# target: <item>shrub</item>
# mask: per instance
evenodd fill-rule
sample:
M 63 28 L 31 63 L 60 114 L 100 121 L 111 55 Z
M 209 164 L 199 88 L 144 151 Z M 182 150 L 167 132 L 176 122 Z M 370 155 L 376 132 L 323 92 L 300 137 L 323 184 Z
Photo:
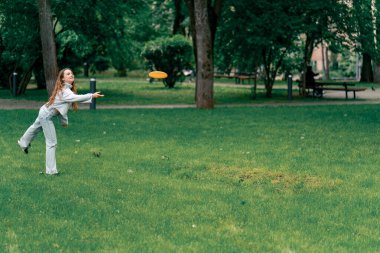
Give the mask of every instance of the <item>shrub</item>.
M 190 43 L 187 39 L 180 35 L 176 35 L 172 37 L 161 38 L 148 42 L 145 46 L 143 50 L 142 55 L 145 59 L 148 67 L 151 70 L 157 70 L 166 72 L 169 76 L 163 80 L 166 87 L 170 88 L 174 87 L 176 82 L 181 78 L 183 69 L 192 69 L 192 47 Z

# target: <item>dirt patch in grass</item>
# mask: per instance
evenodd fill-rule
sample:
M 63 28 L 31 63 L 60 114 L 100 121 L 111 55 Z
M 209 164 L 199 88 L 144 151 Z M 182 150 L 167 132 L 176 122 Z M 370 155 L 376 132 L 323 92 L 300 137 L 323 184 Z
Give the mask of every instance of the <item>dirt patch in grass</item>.
M 238 184 L 246 186 L 256 186 L 269 187 L 279 191 L 292 192 L 296 192 L 321 189 L 332 190 L 343 184 L 343 181 L 339 179 L 332 179 L 306 174 L 297 174 L 289 172 L 270 171 L 263 169 L 251 169 L 231 167 L 212 167 L 208 169 L 216 178 L 220 178 L 224 177 L 229 179 Z

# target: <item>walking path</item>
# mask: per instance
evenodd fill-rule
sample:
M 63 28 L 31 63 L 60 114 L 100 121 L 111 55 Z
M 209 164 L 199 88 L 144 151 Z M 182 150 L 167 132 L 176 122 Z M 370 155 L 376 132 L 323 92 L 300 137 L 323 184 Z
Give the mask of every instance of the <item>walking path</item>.
M 324 94 L 324 98 L 342 99 L 339 101 L 330 101 L 327 99 L 316 99 L 309 102 L 292 101 L 278 102 L 261 102 L 257 103 L 253 102 L 248 104 L 229 104 L 215 105 L 216 108 L 229 107 L 253 107 L 276 106 L 309 106 L 332 105 L 359 104 L 380 104 L 380 90 L 375 91 L 368 89 L 365 91 L 357 93 L 357 100 L 355 100 L 350 97 L 346 101 L 344 92 L 327 92 Z M 156 104 L 148 105 L 123 105 L 101 104 L 97 104 L 96 109 L 136 109 L 140 108 L 153 109 L 161 109 L 184 108 L 196 108 L 195 104 L 170 104 L 160 105 Z M 0 110 L 27 109 L 39 109 L 44 102 L 40 101 L 9 99 L 0 99 Z M 80 109 L 88 109 L 90 105 L 80 104 Z

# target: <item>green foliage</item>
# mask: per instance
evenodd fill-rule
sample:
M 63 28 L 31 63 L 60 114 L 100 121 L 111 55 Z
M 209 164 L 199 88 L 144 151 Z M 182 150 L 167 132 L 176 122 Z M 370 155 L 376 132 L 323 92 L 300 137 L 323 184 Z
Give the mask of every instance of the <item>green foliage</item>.
M 40 56 L 41 44 L 40 46 L 38 15 L 36 1 L 32 0 L 2 0 L 0 3 L 0 86 L 5 87 L 9 87 L 9 78 L 14 71 L 18 73 L 18 77 L 22 78 L 30 67 L 32 65 L 37 61 Z
M 181 35 L 176 35 L 168 38 L 159 38 L 153 41 L 148 42 L 145 46 L 142 55 L 146 60 L 147 62 L 148 69 L 153 70 L 157 70 L 166 72 L 168 74 L 168 78 L 164 79 L 164 84 L 169 88 L 173 88 L 176 82 L 181 78 L 183 69 L 192 69 L 192 57 L 193 53 L 191 44 L 186 38 Z
M 138 51 L 135 53 L 138 43 L 141 43 L 141 36 L 145 36 L 150 31 L 146 25 L 146 8 L 148 7 L 147 3 L 135 0 L 126 2 L 121 0 L 103 1 L 98 1 L 94 4 L 92 0 L 82 0 L 74 2 L 62 1 L 57 1 L 54 7 L 57 17 L 57 42 L 60 48 L 59 57 L 62 65 L 74 67 L 81 67 L 84 62 L 89 63 L 91 71 L 103 71 L 109 68 L 111 65 L 121 72 L 125 71 L 138 56 Z M 140 19 L 145 21 L 145 23 L 141 23 Z
M 375 41 L 377 39 L 374 37 L 379 35 L 373 31 L 379 28 L 379 21 L 377 20 L 380 16 L 377 8 L 380 4 L 376 1 L 375 11 L 372 11 L 372 1 L 368 0 L 353 0 L 352 16 L 352 21 L 355 33 L 351 34 L 352 38 L 355 42 L 355 49 L 359 52 L 366 53 L 370 55 L 376 62 L 380 61 L 380 54 L 377 48 Z M 374 23 L 376 19 L 376 23 Z
M 234 67 L 241 71 L 255 71 L 261 64 L 263 67 L 268 96 L 271 96 L 271 92 L 274 80 L 279 69 L 283 64 L 283 60 L 286 54 L 290 51 L 294 41 L 300 32 L 301 20 L 294 8 L 296 1 L 280 1 L 270 2 L 263 0 L 258 1 L 249 0 L 245 1 L 226 1 L 216 40 L 216 59 L 221 55 L 229 55 L 222 60 L 226 59 L 230 62 L 224 63 L 216 62 L 216 66 L 224 68 L 229 67 Z
M 325 1 L 314 0 L 310 1 L 291 0 L 287 1 L 248 0 L 240 1 L 229 0 L 225 2 L 215 42 L 215 64 L 218 69 L 227 72 L 233 68 L 243 71 L 263 70 L 268 94 L 270 97 L 274 80 L 277 74 L 295 71 L 300 72 L 306 62 L 310 60 L 312 50 L 316 44 L 325 41 L 335 53 L 343 49 L 342 44 L 347 45 L 351 42 L 348 34 L 353 32 L 348 6 L 342 1 L 329 0 Z
M 330 68 L 330 77 L 333 78 L 351 78 L 355 77 L 356 73 L 356 69 L 357 53 L 352 50 L 350 51 L 346 49 L 344 51 L 344 49 L 340 51 L 339 59 L 334 59 L 336 56 L 331 58 L 333 58 L 332 65 Z
M 298 74 L 302 72 L 303 58 L 303 49 L 301 45 L 300 41 L 296 41 L 288 50 L 286 54 L 283 59 L 281 66 L 278 72 L 278 74 L 283 74 L 285 78 L 286 77 L 290 74 L 295 75 L 293 74 Z
M 45 144 L 41 135 L 36 138 L 27 156 L 19 151 L 15 140 L 37 116 L 37 110 L 0 111 L 2 126 L 8 133 L 0 136 L 0 170 L 0 217 L 0 252 L 237 252 L 359 252 L 364 253 L 377 252 L 380 247 L 378 221 L 380 213 L 379 204 L 379 175 L 378 136 L 380 132 L 378 105 L 347 105 L 343 106 L 299 107 L 221 108 L 214 110 L 179 109 L 163 110 L 81 110 L 70 115 L 71 127 L 64 129 L 57 126 L 59 145 L 57 160 L 61 176 L 47 177 L 38 173 L 44 168 Z
M 72 1 L 52 0 L 52 8 L 54 15 L 53 21 L 55 26 L 57 57 L 59 67 L 70 67 L 74 69 L 82 68 L 85 61 L 92 71 L 103 71 L 108 69 L 111 65 L 121 73 L 132 67 L 131 65 L 139 65 L 141 48 L 145 41 L 154 38 L 155 34 L 150 19 L 151 11 L 150 7 L 151 1 L 140 1 L 136 0 L 128 1 L 117 0 L 101 1 L 84 0 Z M 36 74 L 42 69 L 38 13 L 36 1 L 5 0 L 0 2 L 0 82 L 1 86 L 7 86 L 9 74 L 16 70 L 21 78 L 32 66 Z

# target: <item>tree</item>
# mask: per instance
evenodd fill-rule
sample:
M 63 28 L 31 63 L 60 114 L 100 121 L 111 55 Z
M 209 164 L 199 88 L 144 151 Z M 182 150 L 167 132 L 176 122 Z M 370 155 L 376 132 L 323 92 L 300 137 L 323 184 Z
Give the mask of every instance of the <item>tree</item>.
M 197 108 L 213 108 L 214 104 L 213 97 L 213 49 L 212 40 L 211 29 L 209 25 L 209 18 L 207 2 L 206 0 L 194 0 L 195 20 L 196 39 L 197 61 L 197 73 L 196 71 L 197 89 L 196 100 Z
M 75 70 L 83 67 L 86 61 L 88 67 L 94 71 L 98 71 L 102 68 L 112 65 L 118 70 L 120 75 L 126 72 L 126 68 L 130 68 L 132 64 L 141 66 L 140 52 L 144 42 L 153 38 L 161 33 L 155 31 L 150 18 L 152 16 L 150 7 L 153 1 L 149 0 L 143 2 L 136 0 L 120 0 L 98 1 L 88 0 L 66 1 L 56 0 L 51 2 L 51 12 L 53 23 L 54 36 L 56 47 L 57 62 L 59 67 L 70 67 Z M 0 5 L 0 85 L 8 87 L 8 78 L 13 71 L 17 71 L 21 81 L 20 87 L 26 88 L 29 81 L 27 77 L 34 73 L 38 84 L 45 83 L 43 73 L 41 40 L 39 30 L 39 18 L 38 1 L 32 0 L 1 0 Z
M 362 53 L 363 63 L 362 61 L 361 77 L 360 82 L 373 82 L 372 60 L 377 58 L 378 53 L 375 47 L 375 36 L 374 31 L 375 25 L 373 21 L 374 19 L 372 9 L 372 0 L 353 0 L 353 16 L 355 23 L 356 33 L 354 33 L 354 37 L 357 43 L 357 50 Z
M 192 51 L 191 44 L 181 35 L 177 35 L 167 38 L 159 38 L 153 41 L 147 43 L 143 50 L 142 55 L 147 61 L 148 68 L 151 70 L 157 70 L 166 72 L 169 76 L 163 80 L 165 86 L 169 88 L 173 88 L 176 82 L 181 78 L 183 69 L 192 69 Z
M 128 69 L 139 64 L 140 53 L 144 43 L 158 36 L 162 30 L 155 31 L 154 23 L 156 19 L 152 13 L 155 5 L 151 0 L 144 1 L 132 0 L 127 1 L 121 0 L 95 1 L 91 0 L 80 0 L 76 1 L 58 1 L 54 7 L 56 18 L 55 22 L 59 65 L 63 65 L 73 67 L 82 67 L 84 63 L 93 72 L 102 70 L 97 67 L 104 67 L 112 65 L 117 71 L 119 76 L 125 76 Z
M 186 35 L 185 28 L 183 25 L 184 19 L 185 21 L 185 16 L 183 13 L 182 7 L 183 3 L 183 0 L 174 0 L 175 10 L 175 16 L 173 24 L 173 34 L 181 34 L 185 36 Z
M 376 42 L 375 46 L 376 52 L 378 52 L 378 48 L 379 48 L 378 44 L 380 41 L 380 1 L 375 1 L 375 7 L 374 5 L 375 12 L 374 14 L 375 24 L 374 24 L 376 36 Z M 375 59 L 375 65 L 374 82 L 379 83 L 380 83 L 380 56 L 377 54 L 377 56 Z
M 264 70 L 266 93 L 267 97 L 271 97 L 273 84 L 278 72 L 289 68 L 289 56 L 298 56 L 298 48 L 304 46 L 303 63 L 297 68 L 301 72 L 310 62 L 312 53 L 315 46 L 323 41 L 331 47 L 339 48 L 335 45 L 345 43 L 350 22 L 348 22 L 349 15 L 348 8 L 343 2 L 332 0 L 323 1 L 317 0 L 304 1 L 300 0 L 277 1 L 259 0 L 248 0 L 240 1 L 228 0 L 224 6 L 222 17 L 217 35 L 216 48 L 217 58 L 223 61 L 216 64 L 223 69 L 236 68 L 240 71 L 253 71 L 258 67 Z
M 306 72 L 306 68 L 310 63 L 313 51 L 314 48 L 319 44 L 328 45 L 325 49 L 327 53 L 328 48 L 332 49 L 337 52 L 339 51 L 342 46 L 348 47 L 350 43 L 350 36 L 353 31 L 352 28 L 349 7 L 344 1 L 328 0 L 325 1 L 313 0 L 300 2 L 297 8 L 297 12 L 301 19 L 301 27 L 300 32 L 305 35 L 304 42 L 304 55 L 302 68 L 304 73 Z M 303 93 L 306 94 L 305 89 L 305 78 L 303 81 Z M 328 57 L 325 62 L 328 62 Z
M 193 43 L 196 65 L 196 102 L 197 108 L 203 108 L 205 109 L 214 107 L 213 92 L 213 52 L 216 30 L 220 13 L 221 15 L 222 0 L 217 0 L 213 1 L 209 0 L 186 0 L 189 12 Z
M 39 0 L 38 3 L 39 15 L 40 29 L 40 33 L 42 46 L 42 50 L 44 70 L 45 79 L 47 87 L 49 97 L 52 94 L 58 72 L 58 67 L 56 55 L 56 47 L 54 38 L 52 16 L 51 9 L 50 0 Z
M 41 49 L 39 33 L 38 12 L 35 0 L 2 0 L 0 3 L 0 86 L 9 88 L 12 73 L 17 72 L 19 89 L 17 91 L 18 95 L 24 93 L 33 71 L 33 70 L 41 59 L 40 55 Z
M 268 97 L 272 97 L 272 88 L 277 74 L 280 68 L 283 64 L 284 57 L 291 51 L 295 40 L 299 34 L 301 21 L 295 8 L 296 0 L 282 1 L 252 0 L 238 1 L 229 0 L 226 4 L 223 10 L 221 25 L 217 35 L 218 57 L 228 55 L 229 64 L 223 65 L 236 68 L 240 71 L 254 72 L 261 63 L 264 72 L 266 93 Z

